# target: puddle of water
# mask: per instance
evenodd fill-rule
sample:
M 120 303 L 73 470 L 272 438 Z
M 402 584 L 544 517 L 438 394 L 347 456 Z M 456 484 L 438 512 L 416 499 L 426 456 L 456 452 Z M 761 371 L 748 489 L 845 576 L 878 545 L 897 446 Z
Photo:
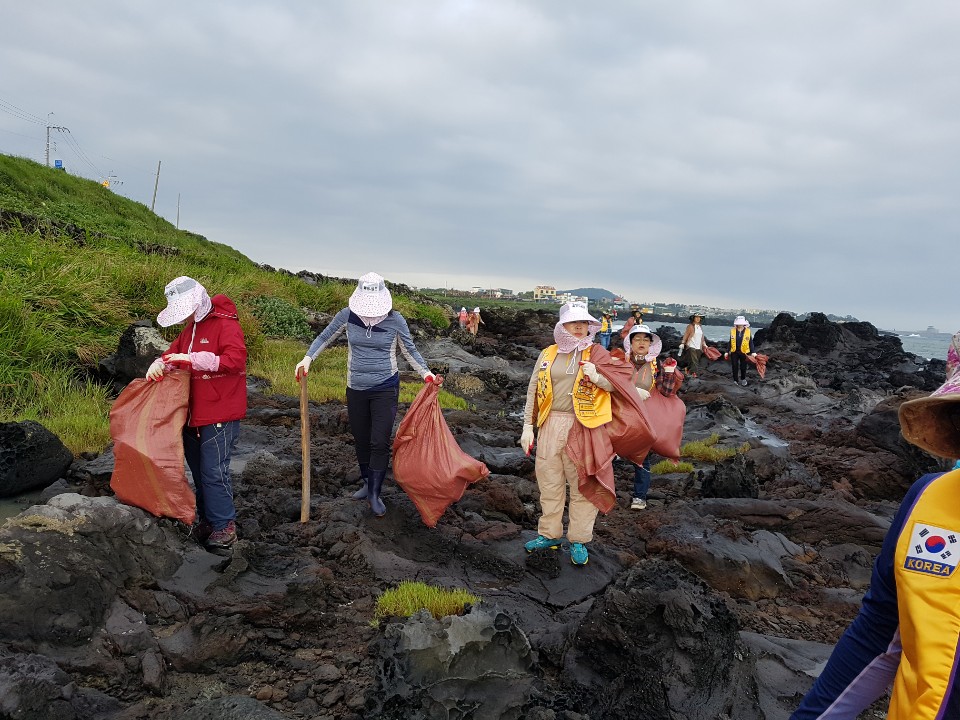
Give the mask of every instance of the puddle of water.
M 7 519 L 17 515 L 32 505 L 42 504 L 41 495 L 42 491 L 35 491 L 18 496 L 6 498 L 0 498 L 0 524 Z
M 789 443 L 779 438 L 749 419 L 745 419 L 744 424 L 745 429 L 750 436 L 758 439 L 765 446 L 777 448 L 785 448 L 789 446 Z

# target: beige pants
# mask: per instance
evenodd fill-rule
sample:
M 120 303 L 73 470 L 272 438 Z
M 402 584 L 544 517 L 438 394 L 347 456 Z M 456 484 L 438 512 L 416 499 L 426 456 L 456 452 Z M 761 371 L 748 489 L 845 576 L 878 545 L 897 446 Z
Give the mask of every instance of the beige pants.
M 586 543 L 591 541 L 598 509 L 579 492 L 576 467 L 564 452 L 568 434 L 577 417 L 572 413 L 551 411 L 546 421 L 539 431 L 536 454 L 536 474 L 540 495 L 542 514 L 538 524 L 538 534 L 551 539 L 563 538 L 563 516 L 567 485 L 570 490 L 569 523 L 567 538 L 572 543 Z

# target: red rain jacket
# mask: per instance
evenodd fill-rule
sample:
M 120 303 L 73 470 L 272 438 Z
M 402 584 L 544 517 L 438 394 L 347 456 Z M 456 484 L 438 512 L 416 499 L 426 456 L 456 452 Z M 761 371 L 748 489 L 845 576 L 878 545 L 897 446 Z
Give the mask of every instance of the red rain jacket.
M 218 372 L 191 370 L 188 426 L 196 427 L 245 418 L 247 408 L 246 375 L 247 351 L 235 304 L 226 295 L 218 294 L 211 299 L 213 306 L 211 312 L 198 323 L 190 320 L 165 354 L 196 352 L 211 352 L 220 357 Z

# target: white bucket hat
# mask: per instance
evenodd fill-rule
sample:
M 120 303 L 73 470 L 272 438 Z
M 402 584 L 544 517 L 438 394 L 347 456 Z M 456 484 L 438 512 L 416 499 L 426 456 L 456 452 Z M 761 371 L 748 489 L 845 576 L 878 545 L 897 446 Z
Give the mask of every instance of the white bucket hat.
M 596 319 L 590 315 L 586 305 L 581 302 L 570 302 L 561 306 L 559 313 L 559 321 L 561 325 L 569 322 L 582 321 L 588 322 L 589 329 L 593 332 L 599 330 L 601 323 Z M 593 326 L 596 326 L 595 330 Z
M 478 313 L 480 312 L 480 308 L 479 307 L 475 307 L 473 310 L 474 313 Z
M 386 315 L 392 309 L 392 296 L 386 287 L 384 279 L 381 275 L 371 272 L 360 277 L 356 288 L 348 302 L 349 309 L 359 316 L 364 317 L 380 317 Z
M 745 318 L 745 317 L 741 315 L 736 317 L 733 324 L 736 326 L 741 325 L 746 327 L 750 327 L 749 322 Z
M 632 335 L 643 333 L 651 336 L 651 344 L 645 359 L 648 361 L 658 356 L 662 350 L 662 339 L 646 325 L 634 325 L 630 330 L 626 338 L 624 338 L 623 344 L 625 352 L 629 358 L 631 351 Z
M 167 301 L 167 307 L 157 315 L 157 323 L 164 328 L 182 322 L 188 318 L 195 312 L 205 306 L 209 308 L 210 300 L 205 288 L 194 279 L 187 276 L 180 276 L 167 284 L 164 291 Z

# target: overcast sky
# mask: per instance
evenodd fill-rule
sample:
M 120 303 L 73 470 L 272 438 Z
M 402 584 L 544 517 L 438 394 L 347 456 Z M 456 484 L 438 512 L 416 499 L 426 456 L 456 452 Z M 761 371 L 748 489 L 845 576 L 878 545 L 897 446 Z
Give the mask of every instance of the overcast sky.
M 66 126 L 80 151 L 55 131 L 56 153 L 74 174 L 117 176 L 114 190 L 150 206 L 157 161 L 162 161 L 156 210 L 174 223 L 180 194 L 180 225 L 276 267 L 350 277 L 374 270 L 397 282 L 436 287 L 602 286 L 634 300 L 851 314 L 885 328 L 960 328 L 956 287 L 960 204 L 960 3 L 950 0 L 910 3 L 864 0 L 648 2 L 567 0 L 446 2 L 342 0 L 338 2 L 31 1 L 4 7 L 0 48 L 0 152 L 44 160 L 45 124 Z

